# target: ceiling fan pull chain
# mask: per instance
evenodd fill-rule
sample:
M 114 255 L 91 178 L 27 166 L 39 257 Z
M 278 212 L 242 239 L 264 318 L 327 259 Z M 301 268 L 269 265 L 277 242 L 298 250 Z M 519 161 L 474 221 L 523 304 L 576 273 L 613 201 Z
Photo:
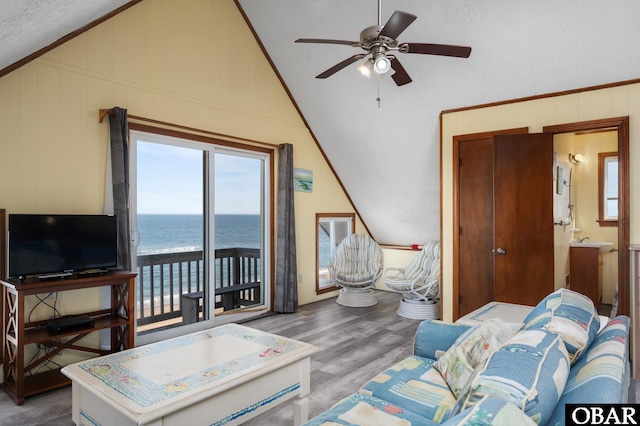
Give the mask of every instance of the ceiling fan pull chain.
M 382 77 L 381 75 L 378 75 L 377 84 L 377 97 L 376 99 L 378 103 L 378 107 L 380 108 L 381 99 L 380 94 L 380 81 Z

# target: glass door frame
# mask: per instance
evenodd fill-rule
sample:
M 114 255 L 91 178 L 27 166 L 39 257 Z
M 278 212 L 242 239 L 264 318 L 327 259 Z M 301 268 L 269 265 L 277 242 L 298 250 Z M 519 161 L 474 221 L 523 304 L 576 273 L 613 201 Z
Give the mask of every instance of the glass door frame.
M 204 234 L 207 240 L 203 248 L 203 254 L 205 273 L 205 285 L 215 288 L 215 270 L 212 251 L 210 247 L 214 247 L 215 190 L 215 153 L 221 153 L 262 159 L 261 206 L 261 268 L 264 295 L 261 307 L 263 312 L 256 312 L 255 306 L 251 311 L 215 316 L 215 291 L 208 291 L 208 300 L 203 302 L 203 309 L 209 308 L 209 319 L 156 332 L 138 335 L 136 320 L 136 344 L 146 344 L 227 323 L 241 321 L 271 310 L 272 303 L 273 261 L 273 218 L 274 203 L 272 193 L 274 183 L 273 172 L 274 154 L 273 150 L 250 146 L 243 146 L 239 144 L 170 131 L 168 136 L 163 129 L 154 128 L 150 131 L 148 126 L 138 126 L 130 122 L 130 164 L 131 188 L 130 192 L 131 204 L 130 215 L 132 234 L 132 269 L 137 272 L 136 251 L 138 242 L 137 229 L 137 192 L 135 187 L 137 166 L 137 140 L 199 150 L 205 153 L 206 166 L 203 171 L 203 190 L 205 194 L 204 207 Z M 138 289 L 136 284 L 135 313 L 137 318 Z

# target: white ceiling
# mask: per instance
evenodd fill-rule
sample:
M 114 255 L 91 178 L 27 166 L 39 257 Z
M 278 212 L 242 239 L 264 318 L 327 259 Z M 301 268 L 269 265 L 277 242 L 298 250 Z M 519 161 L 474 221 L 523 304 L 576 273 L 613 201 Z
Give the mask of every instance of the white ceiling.
M 29 55 L 53 43 L 63 37 L 106 15 L 129 1 L 128 0 L 0 0 L 0 71 Z
M 377 23 L 377 0 L 237 0 L 243 9 L 374 238 L 380 243 L 409 244 L 439 238 L 439 114 L 442 110 L 640 78 L 640 3 L 636 0 L 410 0 L 382 1 L 382 23 L 397 9 L 419 16 L 398 38 L 402 42 L 438 43 L 471 46 L 473 50 L 469 59 L 412 54 L 398 56 L 414 82 L 398 88 L 392 79 L 367 80 L 356 71 L 357 62 L 325 80 L 314 79 L 316 75 L 359 51 L 348 45 L 294 44 L 296 38 L 327 38 L 358 41 L 360 30 Z M 126 3 L 126 0 L 0 0 L 0 70 Z
M 314 79 L 316 75 L 356 53 L 359 49 L 342 45 L 297 44 L 293 41 L 300 37 L 358 40 L 361 29 L 377 24 L 377 0 L 238 0 L 275 65 L 377 242 L 401 244 L 420 243 L 440 237 L 439 196 L 439 114 L 442 110 L 584 87 L 640 77 L 640 2 L 632 0 L 601 1 L 597 0 L 382 0 L 382 23 L 397 9 L 419 16 L 399 37 L 400 41 L 450 44 L 471 46 L 473 50 L 469 59 L 411 54 L 398 56 L 414 82 L 398 88 L 390 78 L 380 82 L 381 105 L 377 105 L 378 81 L 365 79 L 356 71 L 357 63 L 324 80 Z

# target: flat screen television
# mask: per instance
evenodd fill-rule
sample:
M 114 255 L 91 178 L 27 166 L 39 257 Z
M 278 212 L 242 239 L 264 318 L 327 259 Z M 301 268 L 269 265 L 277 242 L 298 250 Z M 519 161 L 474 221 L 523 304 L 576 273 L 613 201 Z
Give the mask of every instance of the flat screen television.
M 91 270 L 112 269 L 117 267 L 117 216 L 108 215 L 10 214 L 8 218 L 8 275 L 12 278 L 24 278 L 31 275 L 42 277 L 50 275 L 60 275 Z

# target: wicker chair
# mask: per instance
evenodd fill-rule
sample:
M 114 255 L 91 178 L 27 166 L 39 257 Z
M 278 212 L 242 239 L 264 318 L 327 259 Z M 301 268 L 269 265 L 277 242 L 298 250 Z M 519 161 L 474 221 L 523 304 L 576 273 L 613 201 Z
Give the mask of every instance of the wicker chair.
M 375 305 L 377 302 L 371 288 L 382 275 L 383 267 L 383 256 L 379 245 L 372 239 L 366 235 L 360 234 L 351 234 L 342 241 L 338 246 L 332 261 L 328 266 L 329 273 L 332 280 L 336 285 L 342 287 L 336 302 L 341 305 L 352 307 L 365 307 Z
M 385 273 L 385 284 L 391 289 L 404 294 L 397 311 L 398 315 L 409 318 L 422 320 L 439 319 L 440 313 L 439 301 L 440 285 L 440 248 L 439 241 L 431 241 L 426 244 L 421 252 L 404 268 L 386 268 Z

